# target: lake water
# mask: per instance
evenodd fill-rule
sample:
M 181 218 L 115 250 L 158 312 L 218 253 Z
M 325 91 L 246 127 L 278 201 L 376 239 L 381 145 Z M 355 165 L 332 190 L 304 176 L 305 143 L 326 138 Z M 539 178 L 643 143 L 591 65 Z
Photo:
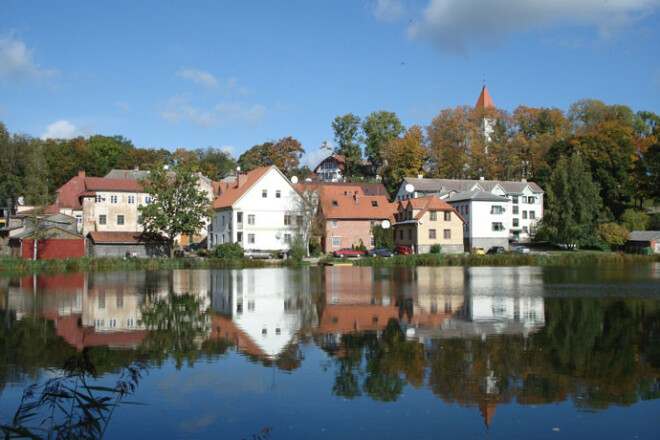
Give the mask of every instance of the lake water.
M 61 376 L 67 360 L 74 359 L 99 376 L 88 384 L 111 387 L 129 372 L 135 373 L 134 392 L 106 411 L 100 422 L 106 438 L 339 439 L 349 438 L 402 439 L 472 438 L 507 439 L 612 438 L 657 439 L 660 434 L 660 263 L 631 266 L 418 268 L 325 267 L 195 271 L 135 271 L 0 279 L 1 310 L 0 335 L 0 424 L 9 425 L 20 406 L 25 419 L 13 427 L 35 429 L 71 425 L 80 414 L 68 403 L 54 410 L 45 403 L 25 412 L 28 404 L 43 395 L 44 388 L 34 388 L 34 396 L 21 400 L 27 387 Z M 117 396 L 106 389 L 84 389 L 77 376 L 52 381 L 98 399 L 103 395 Z

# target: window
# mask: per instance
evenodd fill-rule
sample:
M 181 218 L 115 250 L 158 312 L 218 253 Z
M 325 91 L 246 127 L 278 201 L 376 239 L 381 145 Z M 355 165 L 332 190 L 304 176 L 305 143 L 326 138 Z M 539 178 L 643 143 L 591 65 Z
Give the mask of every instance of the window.
M 280 190 L 276 190 L 275 195 L 276 198 L 281 198 L 281 192 Z
M 414 230 L 410 229 L 408 231 L 408 239 L 411 240 L 412 240 L 413 231 Z
M 437 211 L 430 211 L 430 220 L 433 221 L 437 221 Z
M 291 225 L 291 216 L 285 214 L 284 217 L 284 225 L 286 226 Z
M 80 214 L 76 214 L 75 216 L 77 225 L 81 225 L 82 223 L 82 215 Z
M 237 223 L 242 223 L 243 221 L 243 213 L 241 212 L 237 212 Z
M 466 205 L 465 208 L 465 214 L 469 214 L 469 205 Z
M 378 207 L 378 202 L 374 200 L 374 201 L 371 202 L 373 208 L 374 207 Z
M 98 296 L 98 307 L 101 309 L 105 309 L 106 307 L 106 298 L 105 293 L 103 293 Z
M 512 208 L 512 212 L 514 215 L 518 215 L 519 213 L 519 207 L 517 206 L 513 206 Z
M 107 216 L 104 214 L 100 215 L 99 216 L 99 225 L 106 225 L 107 223 Z
M 284 242 L 288 244 L 292 243 L 291 242 L 292 237 L 291 234 L 287 234 L 289 233 L 285 234 L 284 235 Z
M 110 201 L 113 205 L 114 204 L 118 203 L 118 199 L 117 195 L 111 195 L 110 197 Z
M 109 319 L 108 326 L 111 328 L 115 328 L 116 326 L 116 319 Z
M 241 232 L 237 232 L 237 243 L 242 243 L 243 241 L 243 233 Z
M 518 227 L 519 225 L 519 219 L 517 218 L 513 218 L 513 227 Z
M 529 196 L 527 202 L 528 200 L 528 204 L 534 204 L 536 200 L 536 197 L 534 196 Z
M 531 219 L 535 219 L 535 211 L 529 211 L 529 218 Z
M 375 246 L 375 240 L 373 236 L 370 236 L 370 246 L 373 247 Z
M 436 239 L 436 229 L 429 229 L 429 239 Z
M 522 203 L 525 204 L 527 203 L 527 196 L 522 196 Z
M 253 214 L 249 214 L 248 217 L 248 225 L 254 225 L 255 223 L 255 215 Z
M 444 239 L 451 239 L 451 230 L 449 229 L 444 229 L 443 234 Z
M 403 238 L 403 230 L 399 230 L 399 239 L 402 240 Z
M 337 228 L 338 226 L 338 222 L 337 220 L 333 220 L 332 222 L 332 226 L 333 228 Z
M 340 247 L 340 237 L 332 237 L 332 246 L 337 248 Z
M 493 222 L 492 225 L 492 231 L 504 231 L 504 227 L 502 223 L 498 222 Z
M 129 204 L 134 204 L 135 202 L 135 196 L 131 195 L 130 194 L 127 198 L 128 205 Z
M 337 200 L 333 200 L 332 203 L 333 206 L 336 207 L 338 206 L 338 204 Z
M 153 200 L 154 199 L 150 196 L 148 195 L 144 197 L 144 203 L 146 204 L 150 204 Z
M 254 244 L 255 242 L 255 234 L 251 233 L 249 234 L 248 235 L 248 244 Z
M 519 197 L 517 195 L 513 195 L 515 196 L 512 196 L 512 200 L 513 204 L 518 204 L 519 202 Z
M 138 224 L 142 224 L 143 222 L 143 217 L 140 213 L 137 218 L 137 220 Z
M 303 216 L 300 215 L 296 217 L 296 224 L 298 225 L 302 225 L 303 223 Z
M 491 208 L 491 214 L 502 214 L 504 211 L 504 207 L 500 205 L 493 205 Z
M 103 197 L 102 196 L 97 194 L 95 197 L 95 202 L 98 203 L 102 202 L 103 201 Z
M 447 221 L 451 221 L 451 212 L 449 211 L 445 211 L 444 214 L 444 220 Z
M 262 198 L 267 198 L 267 193 L 268 193 L 267 189 L 263 189 L 265 190 L 262 190 Z
M 134 325 L 134 319 L 132 318 L 130 318 L 126 320 L 126 326 L 129 327 L 133 327 Z
M 522 217 L 523 219 L 527 219 L 528 218 L 527 213 L 529 212 L 525 211 L 522 211 Z
M 124 215 L 120 214 L 118 215 L 117 216 L 117 225 L 124 225 Z

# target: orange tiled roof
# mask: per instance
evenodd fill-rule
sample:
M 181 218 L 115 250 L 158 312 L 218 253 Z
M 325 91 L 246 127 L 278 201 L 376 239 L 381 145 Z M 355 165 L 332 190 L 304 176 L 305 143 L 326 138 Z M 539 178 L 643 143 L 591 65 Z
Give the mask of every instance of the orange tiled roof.
M 475 108 L 495 108 L 495 106 L 491 97 L 490 96 L 488 91 L 485 85 L 484 85 L 482 89 L 481 93 L 475 106 Z
M 465 224 L 465 221 L 452 206 L 435 196 L 428 196 L 424 197 L 416 198 L 405 200 L 401 203 L 406 203 L 416 209 L 421 211 L 415 215 L 415 219 L 419 219 L 428 211 L 449 211 L 454 212 Z
M 273 166 L 269 166 L 265 167 L 261 167 L 246 173 L 245 176 L 246 180 L 243 182 L 243 176 L 239 175 L 236 182 L 230 183 L 224 188 L 222 194 L 215 198 L 213 205 L 213 209 L 225 208 L 230 207 L 238 200 L 259 180 L 272 168 L 276 168 Z
M 388 219 L 392 218 L 392 213 L 389 201 L 386 196 L 365 196 L 333 195 L 321 194 L 321 204 L 324 215 L 328 218 L 359 219 Z
M 65 208 L 82 209 L 80 197 L 85 195 L 89 196 L 94 195 L 94 191 L 121 191 L 140 192 L 142 189 L 137 180 L 127 179 L 120 179 L 93 177 L 86 177 L 83 172 L 72 178 L 57 190 L 58 196 L 58 205 Z

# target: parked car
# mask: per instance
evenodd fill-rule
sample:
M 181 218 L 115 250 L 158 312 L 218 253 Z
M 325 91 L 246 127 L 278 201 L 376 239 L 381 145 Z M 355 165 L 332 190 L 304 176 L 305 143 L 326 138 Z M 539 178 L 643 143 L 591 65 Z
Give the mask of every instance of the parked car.
M 186 251 L 191 252 L 196 250 L 205 248 L 205 245 L 201 243 L 192 243 L 187 245 L 182 248 Z
M 530 253 L 530 249 L 528 247 L 524 246 L 518 246 L 514 248 L 514 252 L 516 253 L 523 254 L 528 254 Z
M 272 253 L 264 250 L 252 249 L 248 250 L 245 250 L 242 256 L 245 258 L 252 259 L 271 259 L 273 255 L 272 254 Z
M 277 253 L 278 258 L 283 259 L 287 259 L 291 257 L 291 251 L 290 249 L 288 250 L 282 250 Z
M 487 252 L 487 254 L 491 255 L 494 254 L 501 254 L 505 252 L 505 248 L 501 246 L 492 246 Z
M 341 249 L 333 252 L 333 256 L 336 257 L 358 258 L 363 256 L 364 255 L 362 251 L 356 250 L 349 248 L 343 248 Z
M 372 248 L 368 253 L 368 255 L 373 257 L 375 256 L 386 257 L 384 258 L 390 257 L 394 255 L 394 252 L 390 251 L 389 249 L 383 248 Z
M 475 248 L 474 253 L 474 254 L 479 255 L 486 255 L 486 250 L 485 250 L 482 248 Z
M 399 255 L 408 255 L 413 254 L 413 250 L 410 246 L 402 245 L 400 246 L 396 246 L 394 250 L 395 253 Z

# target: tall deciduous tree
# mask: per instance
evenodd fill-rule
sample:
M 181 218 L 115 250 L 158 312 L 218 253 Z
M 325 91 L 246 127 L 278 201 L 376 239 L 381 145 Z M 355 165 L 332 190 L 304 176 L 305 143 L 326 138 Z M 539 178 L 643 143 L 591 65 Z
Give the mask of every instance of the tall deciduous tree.
M 423 173 L 425 151 L 423 143 L 424 141 L 422 130 L 419 126 L 412 126 L 402 138 L 396 138 L 390 139 L 383 149 L 382 156 L 386 164 L 383 171 L 384 183 L 391 195 L 395 193 L 403 178 L 407 176 L 416 176 Z
M 592 181 L 591 175 L 580 156 L 576 154 L 569 157 L 561 156 L 551 176 L 549 186 L 547 190 L 547 201 L 548 205 L 539 229 L 536 235 L 536 239 L 559 243 L 566 244 L 572 249 L 576 246 L 588 245 L 594 242 L 603 204 L 599 194 L 598 185 Z
M 246 172 L 260 167 L 273 165 L 272 157 L 270 151 L 273 146 L 273 142 L 268 142 L 256 145 L 243 153 L 238 159 L 238 165 L 240 166 L 241 170 Z
M 470 147 L 474 142 L 478 142 L 480 130 L 472 115 L 472 108 L 465 106 L 452 109 L 444 109 L 431 123 L 427 128 L 427 155 L 429 162 L 429 171 L 431 175 L 443 178 L 464 178 L 469 168 L 469 159 Z
M 236 161 L 226 152 L 215 149 L 211 147 L 207 147 L 206 149 L 200 149 L 194 150 L 198 160 L 200 172 L 207 177 L 215 181 L 218 181 L 233 171 L 236 167 Z
M 193 235 L 205 228 L 211 217 L 211 213 L 207 194 L 198 187 L 198 176 L 184 165 L 174 167 L 174 179 L 168 178 L 168 172 L 161 163 L 151 169 L 148 179 L 140 180 L 142 187 L 152 198 L 151 202 L 138 208 L 142 218 L 142 224 L 146 233 L 163 235 L 170 244 L 170 256 L 172 256 L 175 237 L 180 234 Z
M 273 164 L 277 166 L 284 174 L 288 175 L 293 169 L 297 168 L 305 151 L 299 141 L 289 136 L 279 140 L 271 147 L 270 154 Z
M 134 147 L 130 140 L 126 139 L 122 136 L 108 136 L 96 135 L 90 137 L 88 141 L 89 148 L 91 153 L 95 159 L 97 164 L 99 176 L 104 176 L 115 167 L 118 159 L 132 148 Z
M 346 174 L 348 178 L 356 175 L 361 165 L 362 157 L 362 153 L 361 146 L 362 138 L 360 134 L 361 119 L 355 115 L 350 113 L 345 115 L 336 117 L 332 123 L 332 127 L 335 137 L 336 146 L 335 153 L 345 156 L 346 162 Z
M 372 164 L 375 170 L 378 170 L 383 163 L 383 149 L 390 140 L 398 137 L 406 130 L 395 113 L 386 111 L 373 112 L 362 121 L 362 129 L 365 135 L 365 154 L 367 158 Z

